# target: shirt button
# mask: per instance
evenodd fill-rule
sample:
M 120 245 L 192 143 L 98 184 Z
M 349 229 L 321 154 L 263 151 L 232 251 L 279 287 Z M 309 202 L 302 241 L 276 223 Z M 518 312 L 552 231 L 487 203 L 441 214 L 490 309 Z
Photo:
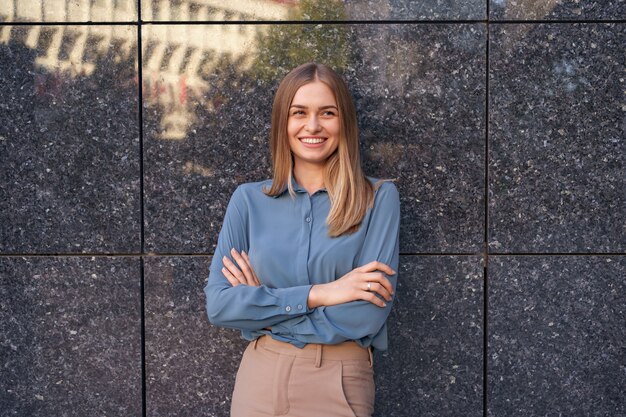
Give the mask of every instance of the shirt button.
M 310 217 L 306 217 L 305 221 L 306 219 L 306 222 L 310 222 L 311 220 L 311 218 Z
M 291 310 L 291 306 L 286 306 L 286 308 L 285 308 L 287 312 L 290 312 Z
M 300 304 L 296 307 L 300 310 L 304 309 L 302 308 L 304 307 Z

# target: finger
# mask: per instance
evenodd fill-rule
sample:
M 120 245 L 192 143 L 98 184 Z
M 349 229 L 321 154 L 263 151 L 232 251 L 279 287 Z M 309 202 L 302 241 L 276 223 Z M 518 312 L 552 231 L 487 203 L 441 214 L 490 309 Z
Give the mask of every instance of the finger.
M 378 272 L 373 272 L 366 274 L 366 281 L 375 282 L 376 282 L 383 286 L 389 294 L 394 294 L 393 287 L 393 286 L 390 280 L 383 275 L 382 273 Z
M 236 278 L 230 273 L 226 267 L 223 267 L 222 270 L 223 273 L 226 278 L 233 287 L 235 287 L 240 284 L 241 284 L 237 278 Z
M 365 301 L 368 301 L 382 308 L 386 306 L 386 303 L 372 292 L 369 292 L 365 291 L 361 293 L 361 299 Z
M 390 266 L 382 262 L 378 261 L 373 261 L 365 265 L 364 265 L 366 273 L 367 272 L 377 270 L 384 272 L 389 275 L 394 275 L 397 273 Z
M 247 284 L 247 279 L 246 281 L 245 277 L 239 269 L 228 257 L 224 256 L 223 259 L 223 263 L 224 265 L 233 276 L 242 284 Z
M 253 268 L 252 269 L 252 265 L 247 253 L 244 251 L 242 251 L 242 255 L 248 264 L 250 268 L 256 284 L 258 286 L 260 286 L 260 281 Z
M 233 257 L 236 261 L 240 268 L 246 280 L 247 285 L 251 285 L 254 286 L 255 284 L 254 276 L 248 263 L 239 253 L 239 252 L 232 247 L 231 252 Z
M 391 301 L 392 298 L 390 293 L 389 292 L 384 286 L 377 282 L 369 282 L 369 287 L 368 291 L 380 294 L 386 301 Z

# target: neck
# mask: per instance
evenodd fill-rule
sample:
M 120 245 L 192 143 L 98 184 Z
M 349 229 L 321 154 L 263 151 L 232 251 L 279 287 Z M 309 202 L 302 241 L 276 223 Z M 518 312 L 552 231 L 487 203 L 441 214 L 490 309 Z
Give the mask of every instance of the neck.
M 306 189 L 315 189 L 319 188 L 324 187 L 323 172 L 323 166 L 312 164 L 297 164 L 294 168 L 294 176 L 296 180 L 300 185 Z

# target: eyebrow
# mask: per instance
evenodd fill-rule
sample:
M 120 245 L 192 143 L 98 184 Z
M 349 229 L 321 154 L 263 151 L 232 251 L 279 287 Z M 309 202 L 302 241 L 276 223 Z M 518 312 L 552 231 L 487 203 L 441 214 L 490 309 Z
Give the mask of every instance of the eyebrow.
M 337 106 L 333 105 L 325 105 L 327 106 L 322 106 L 318 109 L 321 110 L 323 110 L 331 108 L 337 109 L 338 110 Z M 290 108 L 294 108 L 292 107 L 306 109 L 309 107 L 302 105 L 294 104 L 290 106 Z

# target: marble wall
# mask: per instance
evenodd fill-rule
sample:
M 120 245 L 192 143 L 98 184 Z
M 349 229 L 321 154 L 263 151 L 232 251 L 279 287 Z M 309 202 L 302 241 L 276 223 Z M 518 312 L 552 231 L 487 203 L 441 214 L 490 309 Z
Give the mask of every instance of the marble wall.
M 237 363 L 245 344 L 236 332 L 211 326 L 205 317 L 203 288 L 228 199 L 238 184 L 271 177 L 268 134 L 272 95 L 280 78 L 294 65 L 312 60 L 329 63 L 346 77 L 358 106 L 363 164 L 369 176 L 397 177 L 401 200 L 401 260 L 397 299 L 390 320 L 390 350 L 376 353 L 377 416 L 626 416 L 626 113 L 624 63 L 626 0 L 477 1 L 265 0 L 4 0 L 0 6 L 0 416 L 227 416 Z

